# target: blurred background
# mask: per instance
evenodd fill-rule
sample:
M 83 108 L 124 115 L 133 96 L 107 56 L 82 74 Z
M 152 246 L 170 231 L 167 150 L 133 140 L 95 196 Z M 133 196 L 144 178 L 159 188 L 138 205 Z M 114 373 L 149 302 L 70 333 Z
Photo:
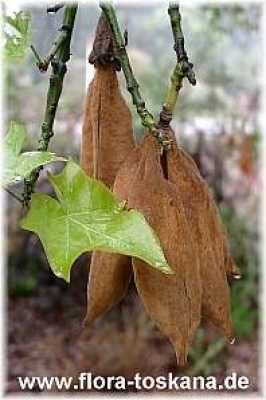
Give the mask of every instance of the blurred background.
M 242 280 L 231 282 L 232 307 L 236 338 L 235 345 L 229 345 L 212 326 L 201 324 L 189 353 L 189 362 L 185 368 L 176 368 L 173 347 L 147 316 L 132 284 L 127 296 L 121 304 L 83 331 L 82 324 L 86 307 L 86 288 L 89 263 L 87 254 L 80 258 L 72 270 L 71 284 L 53 276 L 37 236 L 20 229 L 21 205 L 11 197 L 7 197 L 6 212 L 8 287 L 8 376 L 7 389 L 9 393 L 19 391 L 16 376 L 73 376 L 76 380 L 79 373 L 87 371 L 104 376 L 115 375 L 133 376 L 135 372 L 153 376 L 164 375 L 170 372 L 179 375 L 214 375 L 220 380 L 232 372 L 250 377 L 250 391 L 257 391 L 259 366 L 258 321 L 259 231 L 258 210 L 261 191 L 259 150 L 258 113 L 260 93 L 262 39 L 260 30 L 261 6 L 257 4 L 239 6 L 227 4 L 196 7 L 181 7 L 187 52 L 195 67 L 197 86 L 193 88 L 185 81 L 172 125 L 182 146 L 192 155 L 215 194 L 224 222 L 228 229 L 233 257 L 243 273 Z M 141 5 L 133 4 L 117 6 L 119 22 L 129 35 L 128 52 L 144 98 L 150 111 L 157 117 L 160 112 L 172 70 L 176 61 L 166 4 Z M 85 61 L 94 40 L 94 34 L 100 12 L 96 4 L 79 6 L 72 45 L 73 55 L 69 64 L 55 125 L 55 136 L 50 143 L 52 151 L 79 159 L 83 104 L 87 82 L 93 77 L 93 68 Z M 36 148 L 45 106 L 50 71 L 44 75 L 38 72 L 33 55 L 28 51 L 26 58 L 20 63 L 6 64 L 6 121 L 14 120 L 26 125 L 29 135 L 25 150 Z M 32 8 L 32 42 L 43 57 L 47 53 L 61 23 L 63 12 L 47 14 L 45 5 Z M 136 138 L 143 130 L 125 88 L 124 77 L 120 74 L 121 88 L 132 110 Z M 37 189 L 49 193 L 51 189 L 43 172 Z M 19 185 L 14 189 L 21 190 Z

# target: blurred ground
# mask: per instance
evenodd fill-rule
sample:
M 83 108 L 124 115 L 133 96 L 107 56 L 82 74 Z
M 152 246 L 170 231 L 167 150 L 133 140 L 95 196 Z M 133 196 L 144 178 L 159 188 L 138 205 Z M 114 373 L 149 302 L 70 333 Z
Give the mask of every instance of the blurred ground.
M 105 376 L 122 375 L 132 379 L 134 373 L 139 372 L 143 376 L 163 376 L 170 372 L 176 375 L 193 375 L 194 366 L 191 360 L 185 369 L 176 368 L 174 352 L 170 342 L 158 331 L 142 309 L 140 302 L 133 288 L 121 305 L 107 314 L 93 325 L 83 329 L 81 324 L 85 314 L 85 301 L 84 297 L 85 289 L 82 296 L 75 292 L 75 278 L 70 289 L 60 288 L 56 285 L 43 285 L 35 295 L 30 297 L 10 298 L 8 307 L 11 324 L 9 324 L 9 377 L 7 392 L 20 392 L 16 376 L 73 376 L 76 383 L 79 372 L 92 372 L 94 376 L 98 375 Z M 258 391 L 258 347 L 256 334 L 252 341 L 239 340 L 233 345 L 226 345 L 222 355 L 226 360 L 226 365 L 215 366 L 217 353 L 207 363 L 213 365 L 215 370 L 214 374 L 220 382 L 232 372 L 250 377 L 250 392 Z M 205 328 L 205 335 L 213 340 L 215 336 L 213 328 Z M 82 283 L 85 287 L 86 275 L 85 270 Z M 203 371 L 200 368 L 196 375 L 201 375 Z

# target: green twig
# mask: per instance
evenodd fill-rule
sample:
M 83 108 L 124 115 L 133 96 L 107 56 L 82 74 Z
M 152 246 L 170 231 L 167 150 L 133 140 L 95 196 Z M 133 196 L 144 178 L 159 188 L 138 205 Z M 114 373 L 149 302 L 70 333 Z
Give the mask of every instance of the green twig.
M 193 69 L 193 64 L 188 61 L 188 57 L 185 49 L 184 42 L 184 38 L 181 25 L 181 15 L 179 9 L 179 4 L 170 3 L 168 10 L 168 13 L 170 17 L 173 36 L 175 42 L 174 47 L 175 52 L 176 50 L 177 59 L 180 69 L 183 74 L 189 81 L 193 86 L 196 85 L 196 80 L 195 75 Z
M 39 66 L 43 61 L 37 51 L 34 45 L 32 44 L 31 43 L 30 47 L 32 51 L 34 56 L 35 56 L 36 60 L 36 64 L 38 67 L 39 69 Z
M 61 31 L 58 37 L 52 45 L 52 46 L 48 54 L 42 61 L 38 66 L 40 71 L 42 72 L 46 72 L 50 64 L 58 52 L 62 47 L 65 43 L 69 33 L 68 32 L 65 28 L 61 28 Z
M 59 34 L 55 41 L 53 43 L 49 52 L 47 56 L 42 60 L 34 47 L 35 46 L 31 46 L 32 50 L 33 51 L 35 56 L 38 61 L 37 65 L 40 71 L 42 72 L 46 72 L 51 62 L 52 62 L 59 51 L 59 50 L 63 48 L 67 45 L 67 41 L 69 40 L 69 33 L 70 35 L 70 40 L 71 38 L 70 30 L 72 32 L 73 28 L 72 23 L 73 22 L 69 20 L 70 15 L 72 18 L 74 23 L 75 16 L 74 13 L 70 14 L 70 8 L 77 7 L 75 6 L 69 6 L 65 8 L 64 21 Z
M 168 10 L 168 13 L 170 17 L 171 24 L 173 36 L 175 42 L 174 47 L 177 57 L 177 63 L 172 74 L 171 80 L 171 84 L 168 89 L 162 111 L 160 115 L 160 125 L 164 127 L 168 127 L 172 119 L 173 111 L 175 107 L 182 85 L 183 79 L 186 77 L 193 86 L 196 85 L 196 80 L 195 75 L 193 69 L 193 64 L 188 61 L 187 53 L 186 53 L 184 45 L 184 38 L 181 25 L 181 15 L 179 9 L 179 5 L 177 4 L 170 3 Z
M 125 76 L 126 81 L 128 90 L 131 95 L 133 102 L 140 117 L 143 126 L 148 128 L 157 139 L 160 144 L 164 147 L 169 147 L 169 143 L 166 138 L 165 134 L 162 129 L 158 128 L 152 115 L 147 109 L 145 103 L 142 98 L 139 90 L 139 86 L 134 76 L 133 72 L 126 49 L 125 42 L 121 32 L 115 11 L 111 4 L 106 2 L 100 2 L 100 6 L 109 25 L 112 35 L 113 41 L 117 49 L 120 63 Z
M 39 141 L 38 151 L 46 151 L 48 148 L 50 140 L 53 135 L 53 126 L 58 104 L 62 91 L 64 77 L 67 71 L 66 63 L 70 60 L 70 45 L 77 9 L 77 4 L 70 4 L 65 7 L 63 21 L 59 38 L 55 43 L 52 50 L 49 54 L 54 54 L 51 62 L 52 70 L 49 87 L 47 95 L 47 101 L 44 121 L 42 125 L 41 134 Z M 24 187 L 23 198 L 24 204 L 28 204 L 35 187 L 37 181 L 42 167 L 40 167 L 31 172 L 29 178 L 24 180 Z

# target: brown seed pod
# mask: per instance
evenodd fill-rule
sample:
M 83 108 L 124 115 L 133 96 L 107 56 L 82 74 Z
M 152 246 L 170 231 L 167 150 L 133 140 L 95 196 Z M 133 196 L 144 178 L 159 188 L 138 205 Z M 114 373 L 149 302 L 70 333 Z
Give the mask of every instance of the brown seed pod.
M 198 246 L 200 261 L 200 268 L 202 284 L 202 313 L 204 318 L 211 322 L 219 329 L 223 332 L 230 342 L 233 340 L 233 333 L 230 308 L 230 293 L 227 281 L 226 274 L 228 268 L 225 249 L 225 243 L 224 230 L 218 214 L 217 208 L 212 198 L 207 185 L 201 177 L 198 170 L 191 159 L 189 159 L 185 152 L 180 151 L 174 141 L 172 150 L 167 153 L 167 160 L 168 178 L 181 192 L 186 213 Z
M 173 271 L 173 275 L 165 275 L 157 271 L 138 259 L 133 259 L 134 276 L 137 289 L 147 312 L 161 330 L 172 342 L 175 348 L 178 362 L 181 366 L 186 362 L 188 346 L 194 332 L 200 321 L 201 305 L 201 288 L 198 253 L 195 251 L 193 242 L 183 207 L 181 196 L 174 186 L 164 178 L 160 164 L 160 150 L 157 146 L 156 141 L 149 133 L 144 139 L 139 150 L 134 150 L 133 154 L 124 162 L 115 180 L 114 189 L 120 191 L 120 187 L 127 187 L 123 192 L 123 197 L 129 207 L 135 208 L 142 212 L 151 226 L 155 231 L 159 239 L 166 258 Z
M 88 300 L 87 314 L 85 319 L 85 323 L 93 322 L 96 318 L 103 314 L 122 300 L 127 290 L 132 274 L 132 270 L 131 257 L 114 253 L 94 252 L 92 258 L 87 292 Z M 117 199 L 122 201 L 127 199 L 129 188 L 133 183 L 130 178 L 136 176 L 138 165 L 140 158 L 140 153 L 139 149 L 134 149 L 120 168 L 118 172 L 119 179 L 116 178 L 114 185 L 113 192 L 116 195 Z
M 132 272 L 131 258 L 120 254 L 95 251 L 92 256 L 87 295 L 88 299 L 87 313 L 84 323 L 90 323 L 116 305 L 124 296 L 128 288 Z
M 230 248 L 227 235 L 227 231 L 225 227 L 222 222 L 219 212 L 218 208 L 208 187 L 201 175 L 196 164 L 192 158 L 184 151 L 180 147 L 176 152 L 178 156 L 178 162 L 181 169 L 181 165 L 188 170 L 194 175 L 193 171 L 198 175 L 202 183 L 202 189 L 205 193 L 206 199 L 206 209 L 208 224 L 210 231 L 214 234 L 212 238 L 213 248 L 215 255 L 220 261 L 220 266 L 225 269 L 226 273 L 228 277 L 238 279 L 241 277 L 241 273 L 239 269 L 234 262 L 231 256 L 230 252 Z M 172 139 L 174 135 L 172 131 Z
M 104 65 L 98 62 L 94 77 L 87 91 L 82 133 L 81 156 L 81 165 L 87 174 L 103 181 L 107 186 L 112 187 L 116 173 L 120 165 L 134 146 L 131 114 L 120 92 L 114 67 L 110 64 Z M 90 273 L 88 285 L 88 309 L 85 322 L 90 323 L 120 301 L 126 292 L 132 273 L 131 259 L 123 255 L 103 252 L 94 252 L 91 259 Z
M 105 183 L 108 187 L 112 187 L 115 177 L 119 167 L 134 146 L 134 140 L 132 128 L 132 119 L 130 111 L 123 98 L 120 91 L 115 70 L 113 64 L 103 65 L 99 64 L 95 71 L 95 75 L 87 91 L 85 106 L 82 132 L 81 155 L 81 165 L 88 175 L 96 178 Z

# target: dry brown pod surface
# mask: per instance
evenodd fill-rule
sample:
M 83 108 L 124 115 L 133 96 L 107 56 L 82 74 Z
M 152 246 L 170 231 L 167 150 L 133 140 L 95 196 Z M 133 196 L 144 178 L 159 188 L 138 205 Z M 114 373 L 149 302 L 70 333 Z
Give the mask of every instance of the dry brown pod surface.
M 178 362 L 181 366 L 186 362 L 188 347 L 202 316 L 213 324 L 225 334 L 231 342 L 233 338 L 230 309 L 230 294 L 226 276 L 228 259 L 230 255 L 224 228 L 219 218 L 217 208 L 207 186 L 192 159 L 175 144 L 166 157 L 166 166 L 162 167 L 159 149 L 154 138 L 148 133 L 139 148 L 134 149 L 120 167 L 115 180 L 113 191 L 119 200 L 125 200 L 128 208 L 135 208 L 142 212 L 157 234 L 167 260 L 174 270 L 173 275 L 167 276 L 153 269 L 140 260 L 133 259 L 134 277 L 138 292 L 143 302 L 147 312 L 161 330 L 172 342 L 175 348 Z M 131 274 L 130 258 L 113 254 L 95 253 L 89 285 L 89 306 L 86 321 L 90 322 L 120 301 L 126 291 Z M 107 268 L 111 270 L 101 283 L 99 277 Z
M 96 68 L 94 77 L 87 90 L 84 112 L 82 132 L 81 155 L 81 165 L 88 175 L 96 178 L 105 183 L 108 187 L 112 187 L 117 171 L 119 167 L 134 146 L 134 139 L 132 127 L 132 117 L 130 111 L 121 94 L 119 87 L 116 73 L 112 64 L 104 65 L 99 64 Z
M 177 148 L 173 130 L 170 134 L 174 144 L 173 154 L 169 153 L 168 159 L 172 160 L 172 166 L 175 162 L 175 169 L 178 165 L 180 175 L 183 170 L 183 175 L 192 177 L 195 184 L 194 190 L 197 188 L 198 195 L 201 191 L 201 196 L 205 203 L 205 209 L 206 217 L 210 231 L 213 233 L 212 238 L 212 246 L 216 259 L 219 259 L 219 265 L 225 270 L 228 277 L 239 278 L 241 274 L 239 269 L 234 262 L 230 253 L 230 248 L 227 236 L 227 232 L 221 220 L 218 208 L 208 187 L 208 186 L 202 177 L 195 162 L 185 151 L 180 148 Z
M 178 148 L 175 140 L 172 149 L 166 153 L 167 161 L 168 179 L 180 190 L 188 219 L 196 241 L 198 245 L 202 286 L 202 313 L 204 318 L 212 323 L 231 341 L 234 337 L 231 319 L 230 293 L 226 273 L 231 273 L 230 267 L 235 264 L 228 264 L 231 259 L 229 252 L 229 246 L 225 234 L 225 230 L 220 219 L 217 208 L 206 183 L 202 179 L 196 166 L 186 153 Z
M 132 127 L 132 118 L 129 110 L 120 92 L 116 73 L 112 64 L 103 65 L 97 63 L 94 77 L 87 91 L 83 122 L 81 152 L 81 165 L 87 174 L 104 182 L 107 186 L 112 187 L 115 176 L 119 167 L 128 154 L 134 147 L 134 143 Z M 131 259 L 123 255 L 98 251 L 93 253 L 91 259 L 88 286 L 88 309 L 85 322 L 91 322 L 104 313 L 120 301 L 127 289 L 132 273 Z
M 88 301 L 87 314 L 85 319 L 85 323 L 90 323 L 114 306 L 123 298 L 127 290 L 132 274 L 132 268 L 131 257 L 114 253 L 94 252 L 92 257 L 87 292 Z M 129 157 L 119 170 L 119 185 L 114 184 L 113 193 L 116 195 L 117 199 L 122 201 L 126 199 L 129 188 L 133 183 L 132 178 L 136 176 L 139 160 L 140 162 L 140 149 L 135 149 L 130 153 Z M 128 164 L 128 168 L 124 167 Z
M 134 276 L 137 289 L 147 312 L 161 330 L 172 342 L 175 348 L 178 362 L 181 366 L 186 362 L 188 346 L 200 321 L 201 315 L 201 285 L 199 271 L 199 260 L 197 251 L 194 251 L 194 246 L 182 202 L 181 196 L 174 186 L 164 178 L 160 163 L 160 151 L 154 138 L 149 133 L 144 139 L 139 150 L 135 150 L 125 162 L 119 171 L 114 184 L 115 193 L 121 193 L 128 206 L 137 209 L 143 213 L 148 222 L 157 234 L 166 258 L 173 271 L 173 275 L 166 275 L 153 269 L 143 262 L 134 258 L 133 262 Z
M 124 296 L 127 290 L 132 274 L 132 270 L 131 257 L 114 253 L 94 252 L 92 258 L 87 292 L 88 294 L 88 301 L 87 314 L 85 320 L 86 324 L 92 322 L 101 315 L 117 304 Z M 125 169 L 123 164 L 119 171 L 119 180 L 121 184 L 117 186 L 115 182 L 113 191 L 117 198 L 117 199 L 122 201 L 126 199 L 129 187 L 132 183 L 129 178 L 136 176 L 137 169 L 140 158 L 140 153 L 138 149 L 131 152 L 130 157 L 126 162 L 129 166 L 129 172 Z
M 106 312 L 118 303 L 124 296 L 128 288 L 128 287 L 132 273 L 131 258 L 124 255 L 114 253 L 98 252 L 93 252 L 89 277 L 88 288 L 88 301 L 87 314 L 85 319 L 85 323 L 90 323 Z

